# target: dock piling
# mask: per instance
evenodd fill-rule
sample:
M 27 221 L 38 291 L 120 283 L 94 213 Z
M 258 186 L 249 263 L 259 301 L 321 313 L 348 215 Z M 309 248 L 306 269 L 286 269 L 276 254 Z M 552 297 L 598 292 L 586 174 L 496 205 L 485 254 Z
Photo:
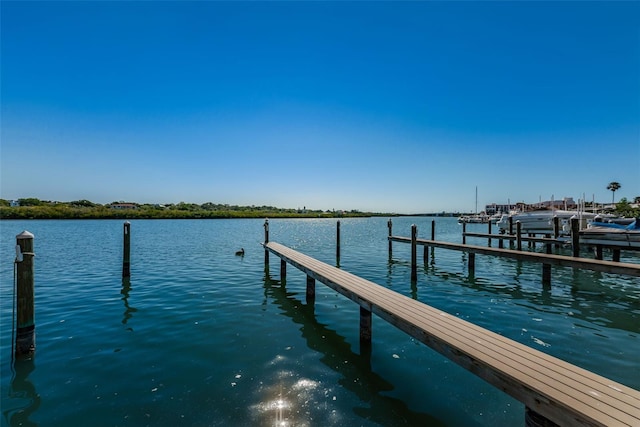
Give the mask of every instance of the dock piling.
M 281 285 L 284 285 L 286 282 L 286 264 L 287 264 L 285 260 L 281 259 L 280 265 L 280 269 Z
M 417 249 L 416 245 L 417 235 L 417 227 L 414 223 L 411 227 L 411 281 L 417 281 Z
M 265 219 L 265 222 L 263 226 L 265 231 L 264 242 L 265 245 L 269 242 L 269 223 L 268 219 Z M 265 262 L 265 266 L 268 266 L 269 262 L 269 251 L 268 251 L 265 246 L 265 257 L 264 262 Z
M 572 248 L 572 256 L 579 257 L 580 248 L 579 245 L 579 228 L 580 226 L 578 218 L 571 218 L 571 226 Z
M 516 221 L 516 246 L 518 251 L 522 251 L 522 232 L 521 223 L 520 221 Z
M 462 222 L 462 244 L 466 244 L 466 222 Z
M 340 228 L 341 224 L 339 220 L 337 221 L 336 238 L 336 262 L 339 266 L 340 260 L 340 255 L 341 251 L 340 244 L 341 244 L 340 240 Z
M 30 358 L 35 354 L 35 336 L 34 273 L 34 235 L 26 230 L 16 236 L 16 303 L 17 317 L 15 341 L 15 355 L 16 359 Z
M 371 310 L 364 307 L 360 306 L 360 344 L 370 344 L 372 336 L 372 314 Z
M 125 221 L 123 225 L 123 259 L 122 274 L 122 278 L 130 278 L 130 233 L 131 225 L 129 221 Z
M 389 238 L 392 237 L 392 221 L 390 218 L 387 223 L 388 229 L 388 238 L 389 236 L 388 243 L 388 249 L 389 259 L 393 258 L 392 257 L 392 240 Z
M 307 274 L 306 287 L 306 300 L 307 304 L 312 304 L 315 300 L 315 279 Z
M 469 277 L 473 277 L 475 274 L 475 253 L 471 252 L 467 254 L 469 255 L 468 263 Z
M 620 260 L 620 249 L 614 247 L 612 257 L 612 261 L 617 262 L 621 261 Z

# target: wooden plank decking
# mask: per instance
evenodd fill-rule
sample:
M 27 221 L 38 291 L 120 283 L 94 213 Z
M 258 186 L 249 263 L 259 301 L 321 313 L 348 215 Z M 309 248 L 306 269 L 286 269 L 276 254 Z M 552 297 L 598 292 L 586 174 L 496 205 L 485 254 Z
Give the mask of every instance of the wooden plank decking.
M 511 340 L 437 309 L 303 254 L 275 242 L 264 243 L 265 249 L 304 272 L 310 277 L 323 283 L 447 357 L 523 403 L 529 409 L 562 426 L 640 426 L 640 392 Z

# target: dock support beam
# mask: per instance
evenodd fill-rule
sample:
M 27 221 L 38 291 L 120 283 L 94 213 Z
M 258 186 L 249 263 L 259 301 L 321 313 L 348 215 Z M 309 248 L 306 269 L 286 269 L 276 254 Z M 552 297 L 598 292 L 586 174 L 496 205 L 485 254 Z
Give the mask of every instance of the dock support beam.
M 370 345 L 372 336 L 372 314 L 371 310 L 361 306 L 360 309 L 360 343 L 363 344 Z
M 269 241 L 269 223 L 268 219 L 265 219 L 264 227 L 265 233 L 264 242 L 265 246 Z M 269 262 L 269 252 L 265 247 L 265 259 L 264 257 L 265 266 L 268 266 Z
M 492 234 L 492 224 L 490 219 L 488 222 L 488 234 Z M 491 247 L 492 245 L 492 241 L 490 237 L 488 239 L 488 247 Z
M 558 216 L 557 215 L 553 217 L 553 236 L 555 240 L 559 240 L 558 239 L 560 235 L 560 220 Z M 556 244 L 556 248 L 559 248 L 560 246 L 557 242 Z
M 466 244 L 466 222 L 463 221 L 462 224 L 462 244 Z
M 389 259 L 393 258 L 392 257 L 392 241 L 390 238 L 392 235 L 392 221 L 390 218 L 387 223 L 388 229 L 388 238 L 389 236 L 388 243 L 388 249 Z
M 123 228 L 123 259 L 122 274 L 122 278 L 130 278 L 130 222 L 126 221 Z
M 469 276 L 472 277 L 475 275 L 475 256 L 476 254 L 472 252 L 469 252 L 468 255 L 469 255 L 468 264 Z
M 315 279 L 307 274 L 306 285 L 306 300 L 307 304 L 312 304 L 315 300 Z
M 516 221 L 516 247 L 518 251 L 522 251 L 522 238 L 521 223 L 520 221 Z
M 579 245 L 579 228 L 580 226 L 578 218 L 571 218 L 571 226 L 572 248 L 572 256 L 579 257 L 580 248 Z
M 620 249 L 613 249 L 613 253 L 612 260 L 615 262 L 619 262 L 620 260 Z
M 337 221 L 336 240 L 336 262 L 339 267 L 340 261 L 341 248 L 340 246 L 341 242 L 340 241 L 340 226 L 341 224 L 339 220 Z
M 281 284 L 284 284 L 286 281 L 286 266 L 287 264 L 285 260 L 283 259 L 281 259 L 280 266 L 280 270 Z
M 29 358 L 33 356 L 35 352 L 35 336 L 34 273 L 34 235 L 28 231 L 24 231 L 16 236 L 16 274 L 17 282 L 16 287 L 16 306 L 17 316 L 15 343 L 15 358 Z
M 417 281 L 417 249 L 416 245 L 417 235 L 417 227 L 414 223 L 411 227 L 411 281 Z

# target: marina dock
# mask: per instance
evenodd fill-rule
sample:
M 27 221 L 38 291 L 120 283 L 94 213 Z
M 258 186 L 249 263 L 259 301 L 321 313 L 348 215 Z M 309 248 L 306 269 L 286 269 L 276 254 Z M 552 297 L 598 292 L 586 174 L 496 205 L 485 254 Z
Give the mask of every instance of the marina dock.
M 376 315 L 523 403 L 526 408 L 527 425 L 596 426 L 640 426 L 640 392 L 519 343 L 377 284 L 325 263 L 275 242 L 269 242 L 267 237 L 264 244 L 266 263 L 271 252 L 281 259 L 280 268 L 282 280 L 286 278 L 286 263 L 291 264 L 307 275 L 307 300 L 309 304 L 315 300 L 315 282 L 319 281 L 358 304 L 360 308 L 360 333 L 361 349 L 370 344 L 372 332 L 372 313 Z M 561 266 L 566 260 L 561 257 L 555 259 Z M 435 241 L 422 241 L 435 246 Z

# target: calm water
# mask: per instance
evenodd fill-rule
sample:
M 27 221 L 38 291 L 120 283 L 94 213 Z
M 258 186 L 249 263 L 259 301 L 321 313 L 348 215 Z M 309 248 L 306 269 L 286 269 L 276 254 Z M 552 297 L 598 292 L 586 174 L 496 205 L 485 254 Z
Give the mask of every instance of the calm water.
M 264 220 L 133 220 L 131 282 L 121 280 L 122 221 L 0 221 L 2 426 L 272 426 L 282 419 L 290 426 L 442 426 L 501 426 L 524 425 L 524 406 L 375 316 L 373 322 L 373 352 L 370 360 L 359 356 L 359 306 L 318 283 L 315 307 L 305 305 L 305 275 L 289 265 L 286 288 L 279 286 L 279 259 L 271 254 L 271 269 L 264 270 Z M 388 261 L 387 218 L 341 220 L 341 268 L 636 389 L 640 389 L 640 280 L 593 272 L 554 268 L 552 288 L 542 289 L 539 266 L 477 255 L 475 279 L 468 276 L 465 253 L 435 250 L 413 286 L 410 280 L 410 245 L 395 243 L 392 261 Z M 36 355 L 33 361 L 11 363 L 13 268 L 15 236 L 25 229 L 35 234 L 36 270 Z M 335 266 L 336 220 L 274 220 L 270 220 L 270 238 Z M 394 218 L 394 234 L 409 236 L 411 223 L 417 224 L 419 237 L 430 237 L 431 218 Z M 437 239 L 461 242 L 460 227 L 453 218 L 436 218 Z M 623 261 L 640 262 L 637 256 L 623 252 Z M 246 248 L 244 258 L 233 255 L 241 247 Z M 485 224 L 468 227 L 484 232 Z M 468 243 L 485 244 L 479 238 Z

